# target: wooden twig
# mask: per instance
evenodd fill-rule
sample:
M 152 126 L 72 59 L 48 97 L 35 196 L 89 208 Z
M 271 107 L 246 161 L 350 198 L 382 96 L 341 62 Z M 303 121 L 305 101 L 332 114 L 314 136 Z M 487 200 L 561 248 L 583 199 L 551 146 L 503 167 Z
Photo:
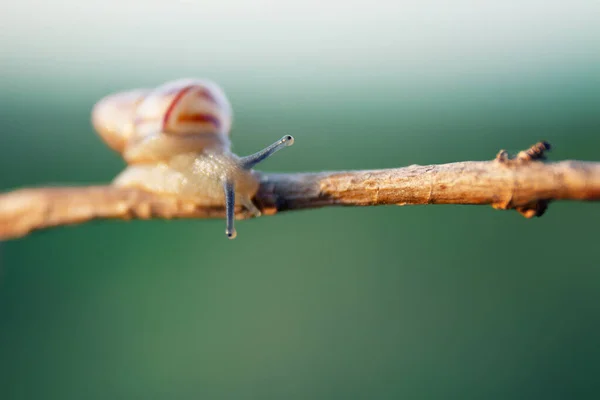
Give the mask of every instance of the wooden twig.
M 490 205 L 497 209 L 515 209 L 527 218 L 542 215 L 550 201 L 563 200 L 600 201 L 600 163 L 576 161 L 549 163 L 542 162 L 549 144 L 541 142 L 511 159 L 505 151 L 501 151 L 493 161 L 472 161 L 426 166 L 413 165 L 405 168 L 377 170 L 283 174 L 261 174 L 261 187 L 254 200 L 264 215 L 273 215 L 279 212 L 328 206 L 354 206 L 444 204 Z M 22 237 L 35 230 L 103 218 L 125 219 L 174 218 L 215 218 L 224 216 L 223 205 L 201 206 L 189 200 L 108 185 L 83 187 L 47 187 L 20 189 L 0 195 L 0 240 Z M 239 206 L 236 215 L 238 219 L 251 217 Z

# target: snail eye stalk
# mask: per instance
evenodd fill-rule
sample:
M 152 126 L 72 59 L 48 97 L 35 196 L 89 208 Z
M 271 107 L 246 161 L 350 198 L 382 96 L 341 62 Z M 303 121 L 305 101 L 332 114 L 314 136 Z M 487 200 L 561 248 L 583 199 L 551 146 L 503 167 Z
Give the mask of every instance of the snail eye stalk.
M 286 135 L 281 139 L 262 150 L 254 154 L 241 158 L 240 162 L 241 168 L 248 170 L 253 168 L 254 166 L 263 161 L 278 151 L 285 147 L 290 146 L 294 143 L 294 139 L 291 135 Z
M 228 181 L 224 183 L 224 188 L 226 204 L 226 236 L 230 239 L 234 239 L 237 235 L 234 225 L 235 209 L 235 198 L 234 185 L 232 181 Z

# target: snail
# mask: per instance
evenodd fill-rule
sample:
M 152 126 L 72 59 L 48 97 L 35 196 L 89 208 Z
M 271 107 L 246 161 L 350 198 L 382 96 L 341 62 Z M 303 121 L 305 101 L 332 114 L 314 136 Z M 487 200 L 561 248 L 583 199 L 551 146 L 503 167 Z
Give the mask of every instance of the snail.
M 203 79 L 181 79 L 165 83 L 153 89 L 137 89 L 108 95 L 95 104 L 92 111 L 92 125 L 107 145 L 122 155 L 128 166 L 114 179 L 113 184 L 122 187 L 133 187 L 157 193 L 172 194 L 193 200 L 200 205 L 212 206 L 226 204 L 226 235 L 231 239 L 235 238 L 234 215 L 236 201 L 255 216 L 260 216 L 260 211 L 251 200 L 259 189 L 259 178 L 252 168 L 282 148 L 293 144 L 294 138 L 288 135 L 260 151 L 249 156 L 239 157 L 230 151 L 231 143 L 229 138 L 232 121 L 232 108 L 223 90 L 214 82 Z

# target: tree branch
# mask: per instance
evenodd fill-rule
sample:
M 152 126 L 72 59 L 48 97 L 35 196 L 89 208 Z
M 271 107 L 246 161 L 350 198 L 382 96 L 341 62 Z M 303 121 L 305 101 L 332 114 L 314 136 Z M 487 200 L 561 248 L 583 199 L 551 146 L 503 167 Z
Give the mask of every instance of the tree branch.
M 563 200 L 600 201 L 600 163 L 576 161 L 549 163 L 541 162 L 549 145 L 543 141 L 510 159 L 505 151 L 501 151 L 493 161 L 471 161 L 429 166 L 411 166 L 397 169 L 287 174 L 262 174 L 260 188 L 254 201 L 265 216 L 284 211 L 334 206 L 354 206 L 444 204 L 490 205 L 497 209 L 515 209 L 528 218 L 542 215 L 550 201 Z M 75 224 L 101 218 L 124 219 L 175 218 L 209 218 L 224 217 L 224 205 L 201 206 L 189 200 L 109 185 L 110 186 L 28 188 L 0 194 L 0 239 L 10 239 L 24 236 L 35 230 L 63 225 Z M 236 213 L 237 219 L 250 218 L 250 214 L 238 206 Z

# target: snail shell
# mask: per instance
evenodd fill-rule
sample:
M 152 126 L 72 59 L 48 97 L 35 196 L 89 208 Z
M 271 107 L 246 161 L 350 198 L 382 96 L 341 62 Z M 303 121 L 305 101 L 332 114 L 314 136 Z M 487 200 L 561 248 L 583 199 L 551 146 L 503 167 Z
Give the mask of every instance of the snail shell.
M 169 159 L 175 155 L 188 152 L 199 152 L 207 148 L 229 148 L 230 143 L 228 138 L 232 123 L 232 108 L 223 90 L 215 83 L 207 80 L 191 79 L 181 79 L 164 84 L 154 89 L 138 89 L 106 96 L 96 104 L 92 112 L 92 124 L 107 144 L 122 155 L 128 164 L 147 163 Z

